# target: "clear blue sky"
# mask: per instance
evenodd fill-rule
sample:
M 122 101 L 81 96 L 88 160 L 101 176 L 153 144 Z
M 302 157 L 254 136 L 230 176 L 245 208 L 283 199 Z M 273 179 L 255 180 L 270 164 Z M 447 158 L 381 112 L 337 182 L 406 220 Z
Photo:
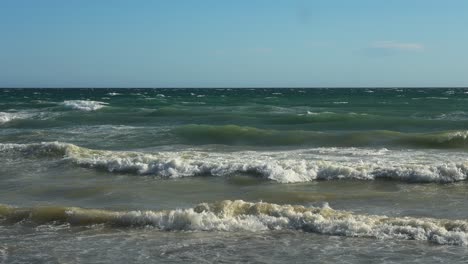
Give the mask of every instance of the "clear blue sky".
M 235 0 L 20 0 L 0 0 L 0 87 L 260 87 L 379 86 L 468 86 L 468 0 Z

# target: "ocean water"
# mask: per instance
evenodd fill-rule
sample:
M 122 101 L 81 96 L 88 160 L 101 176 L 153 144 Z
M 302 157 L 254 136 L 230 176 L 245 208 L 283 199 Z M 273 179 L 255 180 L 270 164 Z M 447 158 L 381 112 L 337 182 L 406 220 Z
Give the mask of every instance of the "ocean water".
M 0 89 L 0 263 L 311 263 L 467 263 L 468 257 L 468 89 L 453 88 L 439 89 L 340 89 Z

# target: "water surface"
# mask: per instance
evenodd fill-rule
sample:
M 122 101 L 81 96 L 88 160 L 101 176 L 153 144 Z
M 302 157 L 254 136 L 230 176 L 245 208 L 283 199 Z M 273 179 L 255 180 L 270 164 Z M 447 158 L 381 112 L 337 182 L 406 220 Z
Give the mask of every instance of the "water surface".
M 467 181 L 468 173 L 468 89 L 394 89 L 0 89 L 0 263 L 29 263 L 33 262 L 70 263 L 109 262 L 117 263 L 248 262 L 280 263 L 289 262 L 376 262 L 399 263 L 415 260 L 422 263 L 467 261 L 468 229 Z

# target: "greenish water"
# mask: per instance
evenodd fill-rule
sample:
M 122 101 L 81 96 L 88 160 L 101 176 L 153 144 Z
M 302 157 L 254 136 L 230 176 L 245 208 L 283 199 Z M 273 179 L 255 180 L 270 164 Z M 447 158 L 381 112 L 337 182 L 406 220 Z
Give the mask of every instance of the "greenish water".
M 468 184 L 468 89 L 394 89 L 0 89 L 0 263 L 86 263 L 111 261 L 116 263 L 245 262 L 372 262 L 403 263 L 415 258 L 422 263 L 467 261 L 468 229 Z

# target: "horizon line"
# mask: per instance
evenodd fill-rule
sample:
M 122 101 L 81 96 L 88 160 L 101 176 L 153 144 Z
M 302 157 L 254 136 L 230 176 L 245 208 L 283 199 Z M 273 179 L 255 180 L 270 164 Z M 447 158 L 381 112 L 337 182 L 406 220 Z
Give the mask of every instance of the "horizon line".
M 254 87 L 233 87 L 229 86 L 211 87 L 175 87 L 177 86 L 166 87 L 160 86 L 162 87 L 78 87 L 80 86 L 72 87 L 28 87 L 0 87 L 0 89 L 372 89 L 435 89 L 448 88 L 461 89 L 463 88 L 468 89 L 468 85 L 466 86 L 313 86 L 309 87 L 305 86 L 292 87 L 276 86 Z

